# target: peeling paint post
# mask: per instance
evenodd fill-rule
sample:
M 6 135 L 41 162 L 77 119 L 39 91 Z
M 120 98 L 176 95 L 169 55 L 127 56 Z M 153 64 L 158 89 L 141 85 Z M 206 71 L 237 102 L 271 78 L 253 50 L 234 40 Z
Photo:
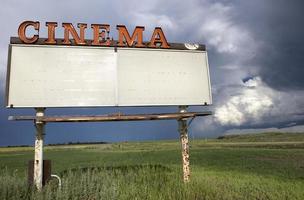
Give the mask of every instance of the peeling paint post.
M 182 151 L 182 156 L 183 174 L 183 181 L 186 182 L 184 183 L 189 182 L 190 175 L 189 156 L 189 150 L 187 126 L 187 118 L 183 118 L 178 120 L 179 131 L 180 135 Z M 187 112 L 186 108 L 188 107 L 186 106 L 179 106 L 179 111 L 180 113 L 184 113 Z
M 45 126 L 44 122 L 40 121 L 39 118 L 44 116 L 44 112 L 45 108 L 36 108 L 36 115 L 37 119 L 35 121 L 36 132 L 35 145 L 35 149 L 34 168 L 34 176 L 33 181 L 34 179 L 34 184 L 38 190 L 41 190 L 42 188 L 43 174 L 43 143 L 44 135 L 45 129 L 44 131 Z

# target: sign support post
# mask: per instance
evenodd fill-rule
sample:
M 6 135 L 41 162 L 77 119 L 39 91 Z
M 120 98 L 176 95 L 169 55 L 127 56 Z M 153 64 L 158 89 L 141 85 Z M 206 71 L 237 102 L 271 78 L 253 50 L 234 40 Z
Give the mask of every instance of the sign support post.
M 40 120 L 39 119 L 39 118 L 44 117 L 44 112 L 45 108 L 36 108 L 36 115 L 37 119 L 35 121 L 36 134 L 35 143 L 35 149 L 34 168 L 34 174 L 33 181 L 34 179 L 34 184 L 38 190 L 41 190 L 42 188 L 43 174 L 43 143 L 45 128 L 45 123 Z
M 190 174 L 189 154 L 189 146 L 188 135 L 187 118 L 183 118 L 178 120 L 178 124 L 180 136 L 182 151 L 182 156 L 183 174 L 183 181 L 185 182 L 189 182 Z M 182 113 L 186 113 L 187 111 L 187 106 L 179 106 L 179 112 Z

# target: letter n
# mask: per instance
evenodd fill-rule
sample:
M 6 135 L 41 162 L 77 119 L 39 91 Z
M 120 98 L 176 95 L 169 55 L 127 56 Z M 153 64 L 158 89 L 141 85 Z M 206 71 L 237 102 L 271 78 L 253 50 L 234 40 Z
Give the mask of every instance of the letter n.
M 64 37 L 63 44 L 70 45 L 71 43 L 70 38 L 69 40 L 70 32 L 75 42 L 75 44 L 78 45 L 85 45 L 86 43 L 84 37 L 85 39 L 85 34 L 84 32 L 87 27 L 87 24 L 79 23 L 78 22 L 78 27 L 80 30 L 80 37 L 78 34 L 75 29 L 71 23 L 62 23 L 62 27 L 64 27 Z

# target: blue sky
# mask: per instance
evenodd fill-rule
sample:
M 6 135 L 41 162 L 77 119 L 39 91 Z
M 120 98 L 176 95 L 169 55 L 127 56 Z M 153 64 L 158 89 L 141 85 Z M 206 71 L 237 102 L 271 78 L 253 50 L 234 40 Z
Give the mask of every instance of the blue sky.
M 17 30 L 20 23 L 25 20 L 40 21 L 42 25 L 47 21 L 56 21 L 59 25 L 63 22 L 70 22 L 75 25 L 80 22 L 89 24 L 94 23 L 107 23 L 111 25 L 111 35 L 116 38 L 115 25 L 124 24 L 131 30 L 137 25 L 145 26 L 145 40 L 148 40 L 155 26 L 161 26 L 164 31 L 169 42 L 190 42 L 206 44 L 208 49 L 213 98 L 214 102 L 213 106 L 205 107 L 190 107 L 192 111 L 210 110 L 214 112 L 213 116 L 195 119 L 190 128 L 190 138 L 207 137 L 216 137 L 223 134 L 274 131 L 304 132 L 304 82 L 302 77 L 304 73 L 304 30 L 302 22 L 304 15 L 302 11 L 303 5 L 302 1 L 264 0 L 249 1 L 233 0 L 191 0 L 187 1 L 175 0 L 137 1 L 133 0 L 125 1 L 100 1 L 96 0 L 86 1 L 73 0 L 59 1 L 30 0 L 28 1 L 4 0 L 0 8 L 0 77 L 1 86 L 0 91 L 1 100 L 0 117 L 0 145 L 10 145 L 33 144 L 35 134 L 33 124 L 29 122 L 14 122 L 6 120 L 9 115 L 34 115 L 34 109 L 4 109 L 4 95 L 7 55 L 7 49 L 10 36 L 17 36 Z M 151 121 L 144 122 L 48 124 L 46 128 L 46 143 L 57 143 L 83 141 L 113 141 L 171 139 L 178 138 L 177 121 Z M 150 107 L 148 108 L 47 109 L 47 114 L 101 114 L 117 112 L 132 113 L 173 112 L 177 111 L 177 107 Z M 39 35 L 46 37 L 46 29 L 42 27 Z M 58 28 L 57 37 L 63 37 L 62 31 Z

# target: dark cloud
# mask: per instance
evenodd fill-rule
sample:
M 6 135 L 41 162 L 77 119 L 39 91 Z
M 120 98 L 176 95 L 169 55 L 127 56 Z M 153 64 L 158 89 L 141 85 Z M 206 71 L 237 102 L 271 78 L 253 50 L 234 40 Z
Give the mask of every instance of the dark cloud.
M 239 53 L 235 54 L 214 52 L 212 56 L 216 61 L 212 61 L 215 67 L 227 62 L 227 66 L 215 70 L 216 84 L 212 86 L 214 87 L 215 110 L 230 111 L 228 112 L 221 112 L 222 121 L 228 120 L 220 126 L 214 122 L 207 122 L 202 121 L 201 127 L 207 124 L 213 128 L 210 132 L 218 133 L 228 129 L 239 129 L 243 130 L 247 129 L 275 127 L 279 128 L 290 127 L 290 124 L 300 125 L 304 123 L 304 119 L 303 115 L 297 115 L 296 112 L 303 113 L 304 83 L 302 76 L 304 73 L 304 28 L 302 25 L 304 2 L 298 0 L 290 2 L 273 0 L 267 1 L 258 0 L 256 1 L 221 1 L 226 5 L 233 7 L 234 14 L 230 15 L 230 26 L 238 25 L 240 31 L 248 31 L 253 40 L 247 43 L 247 47 L 243 46 L 242 50 L 249 49 L 251 56 L 243 56 Z M 264 89 L 257 88 L 251 91 L 242 87 L 242 83 L 224 81 L 227 79 L 243 80 L 248 81 L 248 77 L 260 77 Z M 247 112 L 255 104 L 254 100 L 251 104 L 248 100 L 252 98 L 261 101 L 267 99 L 272 103 L 268 106 L 260 106 Z M 253 117 L 257 110 L 259 114 L 258 117 Z M 256 49 L 251 47 L 256 45 Z M 256 94 L 251 92 L 256 90 Z M 227 118 L 222 116 L 227 114 Z M 241 115 L 237 118 L 237 114 Z
M 258 66 L 259 74 L 262 78 L 269 86 L 279 90 L 303 90 L 304 86 L 304 83 L 302 75 L 304 74 L 304 37 L 303 12 L 304 2 L 299 0 L 290 1 L 278 0 L 262 1 L 264 0 L 259 0 L 255 1 L 240 1 L 238 6 L 240 11 L 237 17 L 239 22 L 254 34 L 256 41 L 262 44 L 254 58 L 247 61 L 252 65 Z

